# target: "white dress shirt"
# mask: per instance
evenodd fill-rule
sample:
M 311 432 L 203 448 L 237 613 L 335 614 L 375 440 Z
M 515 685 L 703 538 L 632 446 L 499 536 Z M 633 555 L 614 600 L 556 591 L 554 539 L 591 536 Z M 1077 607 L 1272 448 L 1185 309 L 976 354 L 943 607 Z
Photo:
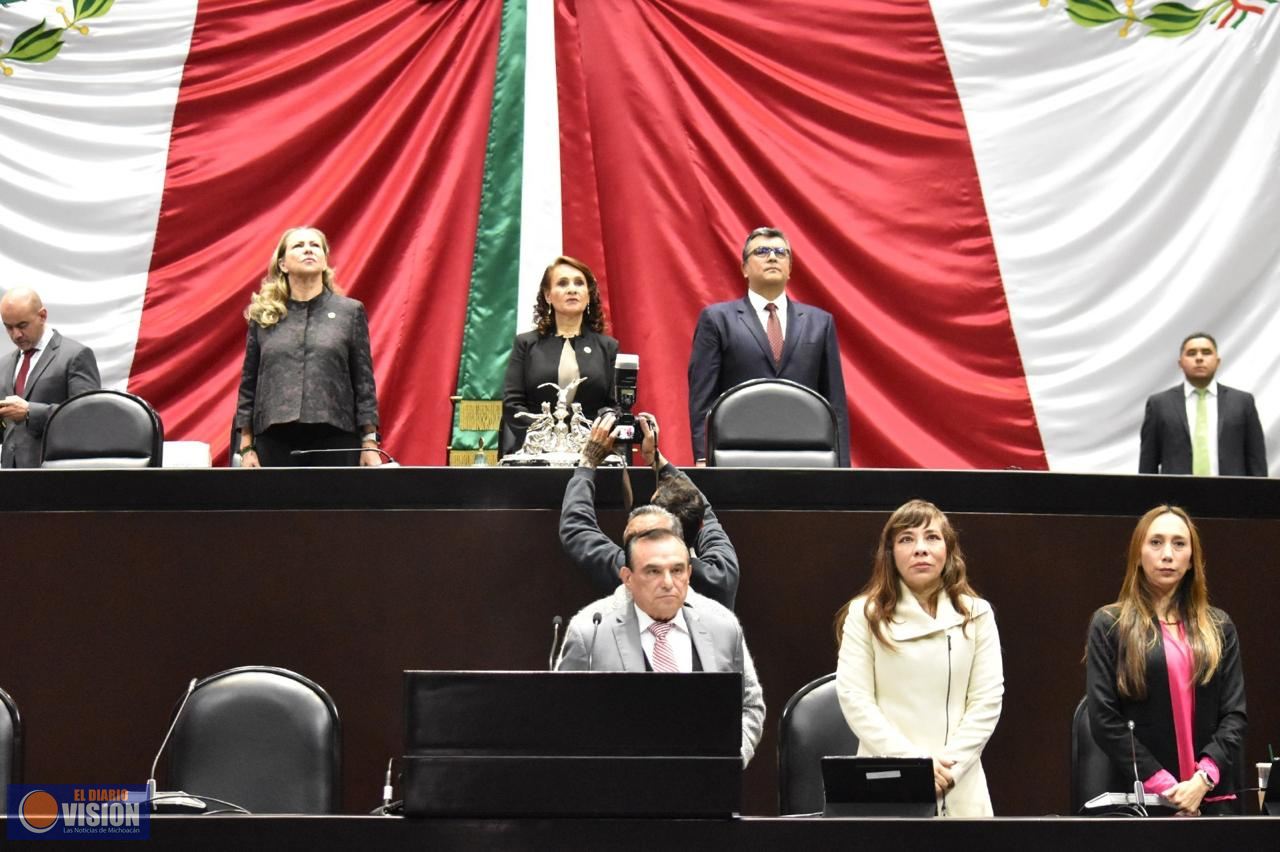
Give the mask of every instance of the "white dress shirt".
M 690 633 L 682 611 L 678 611 L 671 621 L 673 627 L 665 637 L 679 671 L 685 673 L 693 672 L 693 653 Z M 656 637 L 648 628 L 656 621 L 633 603 L 641 638 L 642 648 L 650 666 L 653 667 L 652 658 Z
M 768 313 L 766 306 L 770 302 L 754 291 L 748 289 L 748 297 L 767 338 L 768 330 Z M 787 325 L 787 297 L 785 291 L 772 302 L 777 305 L 777 313 L 784 341 L 786 339 Z
M 1210 475 L 1217 476 L 1219 472 L 1218 445 L 1218 384 L 1215 378 L 1207 387 L 1207 393 L 1205 398 L 1208 424 L 1208 446 L 1210 466 Z M 1198 398 L 1197 389 L 1184 379 L 1183 383 L 1188 427 L 1194 456 L 1196 417 Z

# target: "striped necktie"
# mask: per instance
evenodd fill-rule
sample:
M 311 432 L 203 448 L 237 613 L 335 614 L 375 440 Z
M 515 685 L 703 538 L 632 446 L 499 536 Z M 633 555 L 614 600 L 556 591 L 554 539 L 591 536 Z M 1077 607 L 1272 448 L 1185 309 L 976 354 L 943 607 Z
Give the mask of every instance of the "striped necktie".
M 669 622 L 653 622 L 648 629 L 655 637 L 655 641 L 650 662 L 654 672 L 678 672 L 679 670 L 671 647 L 667 640 L 667 635 L 673 628 L 673 624 Z

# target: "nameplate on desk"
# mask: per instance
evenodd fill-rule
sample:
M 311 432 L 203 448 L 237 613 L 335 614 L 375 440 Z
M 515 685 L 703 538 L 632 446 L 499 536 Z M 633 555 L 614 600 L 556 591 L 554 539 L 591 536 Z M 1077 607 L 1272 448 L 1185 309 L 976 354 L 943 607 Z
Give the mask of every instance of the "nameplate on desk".
M 1134 793 L 1109 792 L 1100 794 L 1089 800 L 1084 805 L 1084 809 L 1093 809 L 1111 807 L 1133 806 L 1137 800 Z M 1161 807 L 1170 808 L 1175 807 L 1170 801 L 1157 794 L 1145 793 L 1141 804 L 1145 807 Z

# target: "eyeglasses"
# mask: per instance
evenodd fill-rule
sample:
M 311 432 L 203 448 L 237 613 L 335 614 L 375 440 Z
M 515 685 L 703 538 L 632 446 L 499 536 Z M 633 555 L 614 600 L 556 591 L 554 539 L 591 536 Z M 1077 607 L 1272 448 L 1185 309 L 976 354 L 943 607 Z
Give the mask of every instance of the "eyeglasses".
M 789 256 L 790 250 L 785 247 L 758 246 L 749 253 L 761 258 L 767 258 L 772 254 L 781 259 L 785 259 Z

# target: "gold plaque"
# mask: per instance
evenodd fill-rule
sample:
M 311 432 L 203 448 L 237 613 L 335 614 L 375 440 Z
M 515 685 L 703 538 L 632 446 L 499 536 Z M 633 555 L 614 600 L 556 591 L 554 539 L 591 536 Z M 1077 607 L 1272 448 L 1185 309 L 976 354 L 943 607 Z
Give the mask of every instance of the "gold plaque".
M 478 451 L 474 449 L 450 449 L 448 457 L 448 466 L 475 466 L 476 456 Z M 484 453 L 487 464 L 491 466 L 497 465 L 498 461 L 498 454 L 496 450 L 486 450 Z
M 492 431 L 500 429 L 502 414 L 502 402 L 498 400 L 464 400 L 458 400 L 458 428 L 464 430 Z

